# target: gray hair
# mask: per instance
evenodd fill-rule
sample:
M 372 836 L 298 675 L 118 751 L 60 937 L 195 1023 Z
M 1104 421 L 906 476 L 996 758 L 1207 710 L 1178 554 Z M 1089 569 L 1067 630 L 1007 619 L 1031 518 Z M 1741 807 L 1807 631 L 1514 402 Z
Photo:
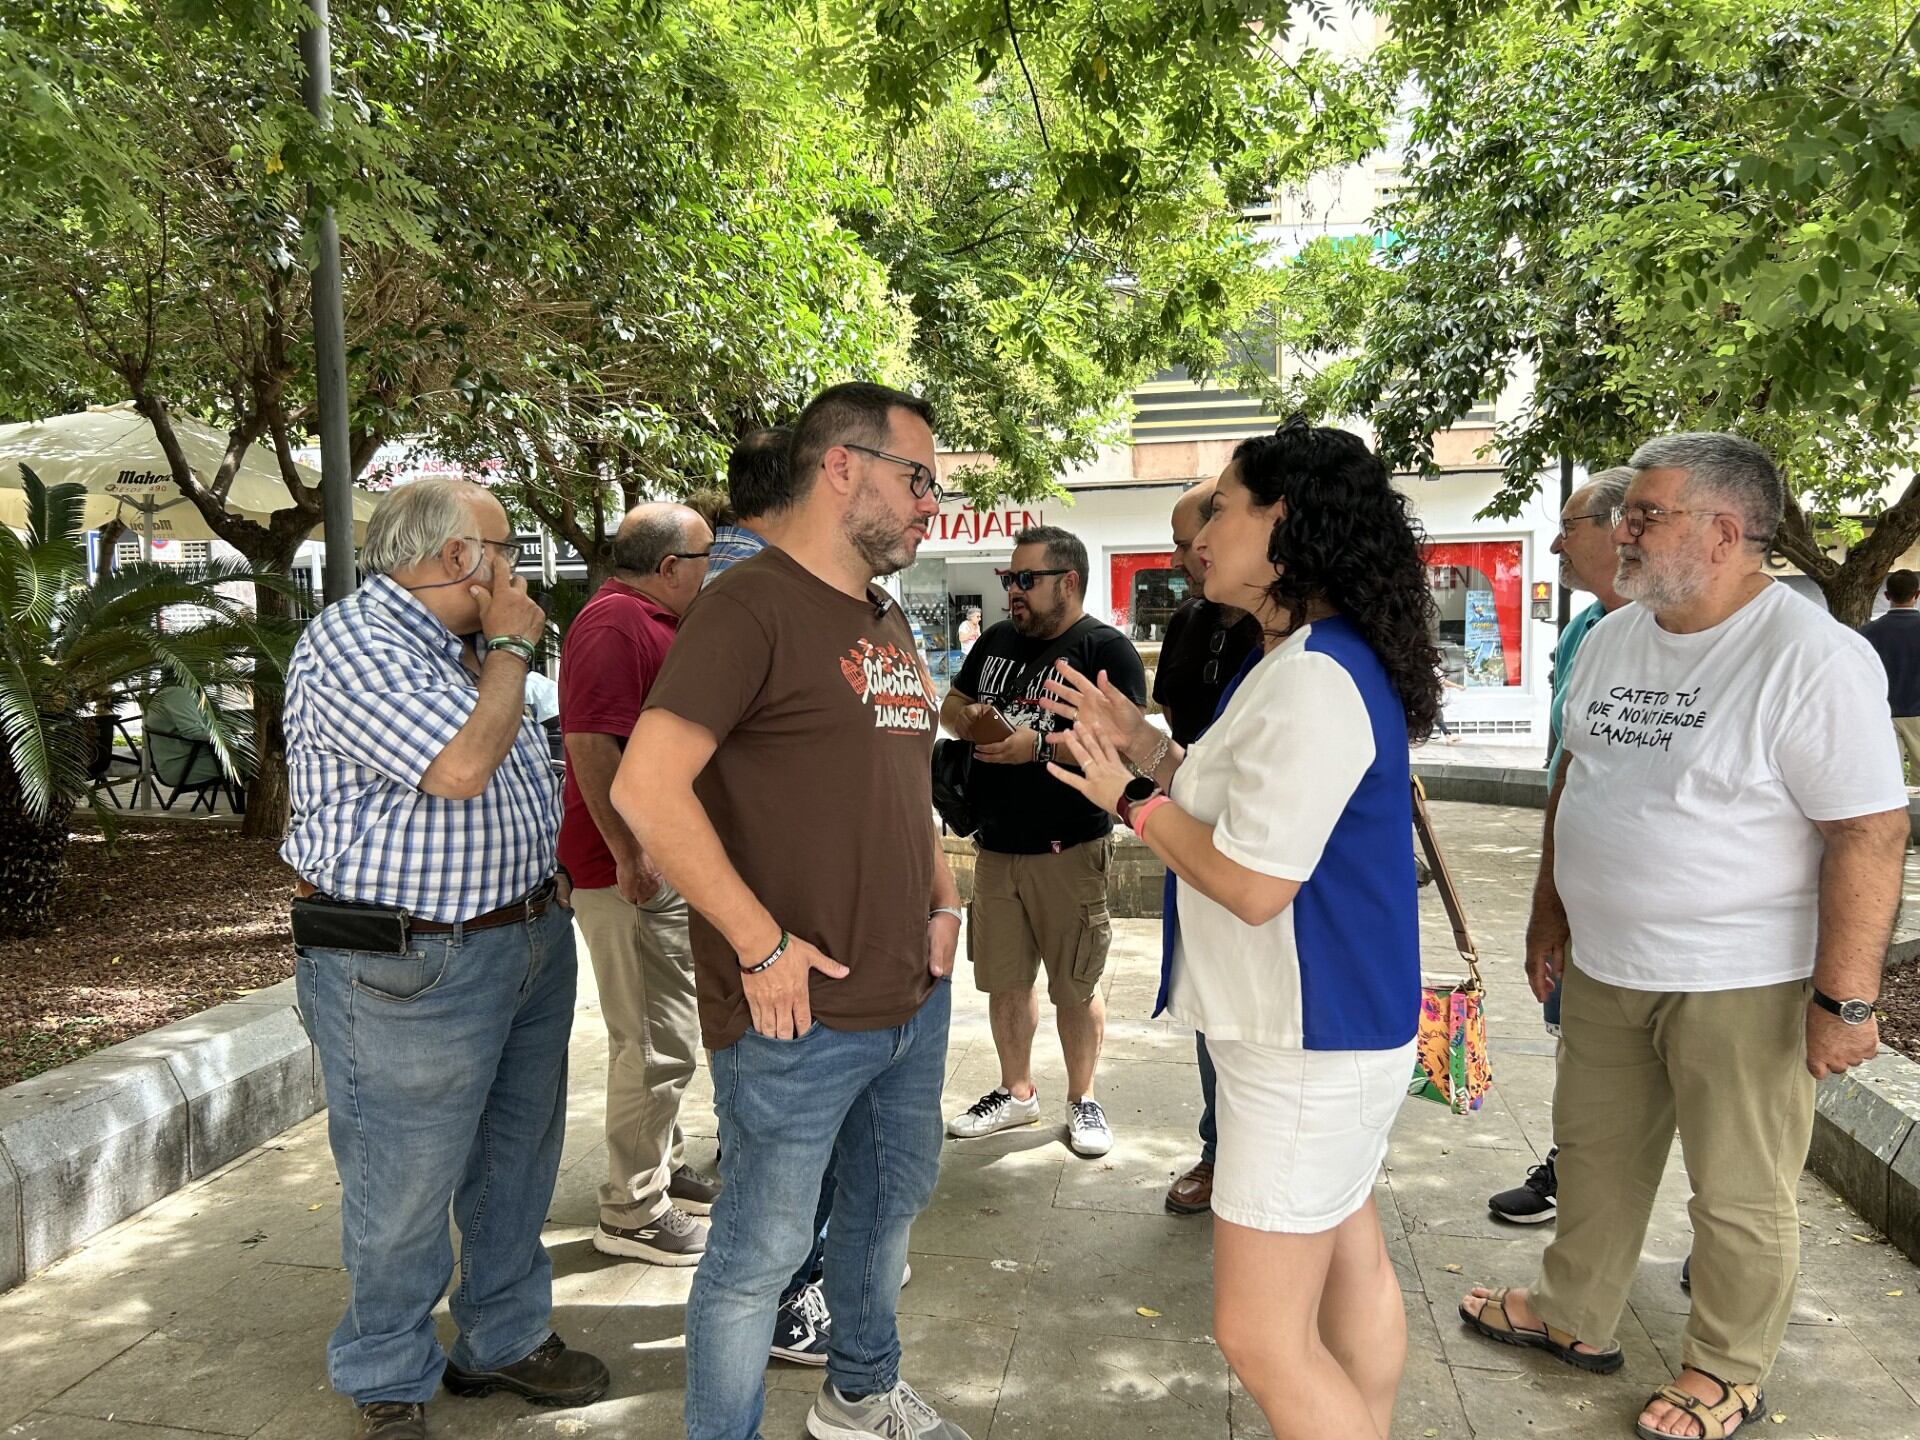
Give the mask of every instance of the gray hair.
M 1690 432 L 1659 437 L 1642 444 L 1628 462 L 1635 472 L 1657 469 L 1677 469 L 1688 473 L 1687 495 L 1700 487 L 1723 497 L 1741 521 L 1748 542 L 1763 548 L 1771 544 L 1780 526 L 1784 505 L 1784 488 L 1772 460 L 1760 446 L 1740 436 L 1722 432 Z
M 1584 488 L 1589 508 L 1604 517 L 1604 523 L 1611 527 L 1611 512 L 1624 503 L 1625 497 L 1635 472 L 1630 466 L 1615 466 L 1593 473 Z
M 619 569 L 643 575 L 654 575 L 669 555 L 684 546 L 689 512 L 678 507 L 645 510 L 623 522 L 616 535 L 612 547 L 613 563 Z
M 418 481 L 394 488 L 381 500 L 368 524 L 366 539 L 360 550 L 359 565 L 366 574 L 390 574 L 436 557 L 449 540 L 469 538 L 475 528 L 474 503 L 477 494 L 484 492 L 466 480 L 437 478 Z

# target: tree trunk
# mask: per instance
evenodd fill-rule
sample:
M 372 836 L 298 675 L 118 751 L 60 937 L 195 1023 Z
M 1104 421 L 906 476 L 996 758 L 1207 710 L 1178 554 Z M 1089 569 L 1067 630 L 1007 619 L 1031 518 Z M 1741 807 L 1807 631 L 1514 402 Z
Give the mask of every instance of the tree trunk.
M 256 676 L 253 693 L 255 772 L 246 789 L 247 806 L 241 829 L 244 836 L 277 840 L 285 836 L 290 818 L 290 809 L 285 736 L 282 721 L 284 688 L 279 675 Z M 256 613 L 264 620 L 289 620 L 294 613 L 291 597 L 256 584 Z M 290 562 L 270 567 L 284 574 Z
M 1819 582 L 1829 609 L 1834 618 L 1851 628 L 1857 628 L 1871 619 L 1874 600 L 1886 573 L 1883 567 L 1870 564 L 1855 564 L 1851 559 Z
M 43 931 L 52 920 L 54 903 L 64 873 L 72 802 L 56 800 L 49 817 L 37 818 L 29 814 L 24 795 L 4 746 L 0 746 L 0 938 L 13 938 Z

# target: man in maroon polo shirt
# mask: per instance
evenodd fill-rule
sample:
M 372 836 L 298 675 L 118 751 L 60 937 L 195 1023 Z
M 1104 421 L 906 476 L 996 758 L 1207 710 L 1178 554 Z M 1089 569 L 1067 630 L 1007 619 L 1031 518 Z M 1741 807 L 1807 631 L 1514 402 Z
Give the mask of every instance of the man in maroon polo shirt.
M 661 877 L 612 805 L 609 791 L 629 735 L 667 655 L 682 613 L 699 593 L 713 536 L 707 522 L 686 506 L 650 502 L 627 513 L 614 540 L 615 569 L 568 629 L 562 656 L 559 704 L 568 760 L 558 855 L 572 880 L 575 911 L 595 972 L 609 1043 L 606 1130 L 611 1175 L 600 1191 L 595 1247 L 603 1253 L 674 1267 L 697 1264 L 706 1247 L 707 1223 L 692 1217 L 709 1212 L 717 1187 L 686 1165 L 677 1111 L 695 1068 L 699 1038 L 686 902 Z

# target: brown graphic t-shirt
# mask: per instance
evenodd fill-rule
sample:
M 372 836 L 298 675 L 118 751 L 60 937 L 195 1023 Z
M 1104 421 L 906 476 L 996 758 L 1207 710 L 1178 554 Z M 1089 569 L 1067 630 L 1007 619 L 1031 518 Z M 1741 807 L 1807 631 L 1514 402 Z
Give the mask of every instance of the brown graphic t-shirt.
M 713 732 L 720 744 L 694 786 L 734 866 L 779 924 L 851 970 L 842 979 L 811 975 L 811 1013 L 830 1029 L 857 1030 L 896 1026 L 914 1015 L 932 988 L 925 957 L 933 877 L 930 759 L 938 719 L 932 691 L 903 613 L 881 590 L 862 601 L 837 590 L 777 549 L 771 548 L 716 577 L 689 609 L 645 707 L 666 709 Z M 691 931 L 703 1040 L 715 1051 L 734 1043 L 750 1026 L 738 956 L 719 933 L 695 911 Z

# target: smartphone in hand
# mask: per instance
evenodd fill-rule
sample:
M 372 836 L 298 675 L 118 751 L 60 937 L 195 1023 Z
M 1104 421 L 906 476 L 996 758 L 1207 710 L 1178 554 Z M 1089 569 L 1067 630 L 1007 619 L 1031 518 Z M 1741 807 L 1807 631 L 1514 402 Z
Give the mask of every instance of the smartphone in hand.
M 973 743 L 980 745 L 994 744 L 1009 738 L 1014 732 L 1014 728 L 1002 712 L 987 702 L 986 713 L 976 714 L 970 723 L 970 737 Z

